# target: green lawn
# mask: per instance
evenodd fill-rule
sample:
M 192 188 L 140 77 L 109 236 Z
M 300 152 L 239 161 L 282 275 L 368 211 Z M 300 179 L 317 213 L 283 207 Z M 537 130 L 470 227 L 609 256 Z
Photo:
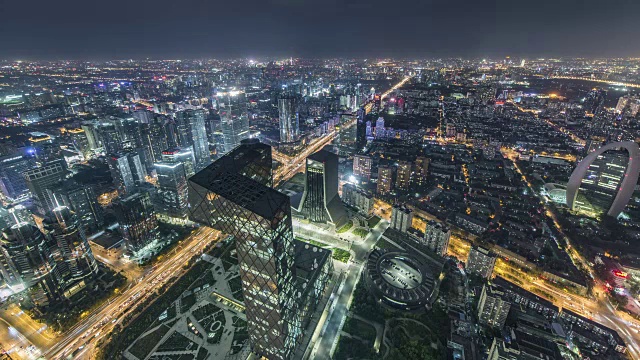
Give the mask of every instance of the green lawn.
M 354 234 L 361 237 L 362 238 L 366 237 L 368 235 L 369 231 L 363 228 L 357 228 L 353 230 L 353 234 Z
M 376 336 L 376 332 L 375 328 L 371 325 L 360 320 L 355 318 L 349 317 L 344 324 L 343 331 L 367 341 L 372 347 L 374 343 Z
M 348 251 L 341 249 L 335 248 L 333 249 L 332 250 L 332 255 L 333 259 L 340 261 L 344 263 L 347 263 L 350 257 L 350 253 Z
M 351 221 L 348 222 L 348 223 L 344 225 L 340 228 L 335 231 L 338 233 L 344 233 L 350 230 L 353 226 L 353 222 Z

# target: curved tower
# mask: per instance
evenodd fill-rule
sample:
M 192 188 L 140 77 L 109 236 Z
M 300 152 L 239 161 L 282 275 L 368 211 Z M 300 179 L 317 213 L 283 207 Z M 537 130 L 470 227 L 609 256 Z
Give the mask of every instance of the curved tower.
M 617 217 L 625 207 L 630 199 L 637 183 L 640 172 L 640 150 L 637 144 L 631 140 L 626 142 L 617 142 L 608 144 L 592 152 L 581 161 L 573 172 L 567 185 L 566 200 L 570 209 L 577 210 L 580 204 L 579 195 L 587 197 L 603 210 L 609 216 Z M 628 155 L 628 160 L 625 168 L 623 164 Z M 621 149 L 626 150 L 626 153 L 619 151 Z

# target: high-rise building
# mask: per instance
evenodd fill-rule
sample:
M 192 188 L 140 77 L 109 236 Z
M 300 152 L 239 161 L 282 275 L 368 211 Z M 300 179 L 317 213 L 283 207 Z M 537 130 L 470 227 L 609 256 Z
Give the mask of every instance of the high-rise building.
M 98 274 L 98 267 L 85 233 L 77 216 L 67 206 L 60 206 L 52 210 L 54 211 L 44 220 L 43 225 L 46 232 L 55 242 L 59 250 L 62 257 L 62 266 L 59 266 L 59 271 L 64 281 L 68 285 L 93 277 Z
M 92 150 L 97 150 L 102 147 L 102 142 L 100 136 L 99 131 L 96 124 L 92 122 L 85 122 L 81 124 L 81 128 L 84 132 L 85 137 L 86 135 L 88 147 Z
M 322 282 L 317 286 L 307 286 L 309 282 L 296 276 L 301 263 L 318 264 L 306 269 L 325 268 L 326 261 L 314 257 L 313 253 L 305 250 L 309 245 L 297 246 L 293 237 L 290 202 L 289 197 L 271 188 L 272 183 L 271 158 L 271 148 L 265 144 L 247 142 L 238 147 L 189 179 L 190 218 L 194 221 L 213 227 L 234 236 L 240 269 L 250 344 L 254 353 L 269 359 L 292 359 L 302 333 L 302 328 L 324 286 L 323 277 L 316 277 L 312 283 Z
M 570 209 L 593 217 L 597 217 L 606 214 L 615 218 L 622 212 L 629 201 L 635 189 L 640 172 L 640 150 L 636 142 L 628 141 L 608 144 L 592 152 L 581 161 L 573 172 L 567 184 L 566 200 Z
M 158 162 L 162 160 L 162 151 L 166 149 L 168 146 L 167 136 L 165 126 L 161 118 L 154 118 L 149 121 L 149 123 L 143 124 L 143 139 L 148 153 L 153 162 Z
M 426 184 L 428 176 L 428 170 L 430 162 L 429 158 L 422 156 L 416 158 L 413 174 L 412 182 L 419 186 Z
M 145 163 L 145 157 L 143 149 L 137 148 L 126 153 L 127 158 L 133 179 L 135 184 L 140 184 L 146 181 L 146 175 L 147 175 Z
M 55 301 L 61 299 L 62 291 L 58 270 L 54 259 L 51 253 L 52 246 L 44 235 L 35 225 L 24 222 L 18 222 L 11 227 L 4 229 L 1 248 L 2 254 L 2 273 L 5 281 L 13 290 L 29 289 L 31 297 L 36 304 L 46 304 L 51 301 Z
M 114 154 L 107 157 L 107 160 L 113 181 L 120 196 L 123 196 L 135 190 L 135 183 L 133 173 L 129 161 L 129 157 L 125 154 Z
M 97 132 L 101 141 L 102 146 L 106 154 L 117 153 L 124 149 L 123 147 L 121 135 L 114 123 L 101 123 L 97 128 Z
M 413 214 L 413 210 L 410 209 L 402 205 L 397 204 L 392 207 L 392 212 L 390 224 L 391 228 L 398 230 L 402 232 L 407 232 L 408 229 L 412 227 Z
M 287 143 L 294 142 L 299 139 L 299 120 L 297 112 L 296 113 L 294 97 L 284 96 L 278 99 L 279 120 L 280 138 L 280 142 Z
M 184 131 L 183 135 L 179 130 L 179 137 L 188 137 L 181 146 L 185 147 L 191 145 L 193 148 L 193 152 L 196 162 L 195 167 L 197 171 L 207 166 L 211 161 L 208 144 L 205 122 L 205 112 L 202 108 L 197 110 L 187 110 L 177 113 L 176 116 L 179 124 L 185 124 L 189 129 Z
M 353 173 L 356 178 L 360 181 L 364 182 L 368 182 L 371 177 L 371 173 L 372 161 L 371 157 L 364 155 L 355 155 L 353 162 Z
M 179 162 L 175 163 L 160 162 L 155 164 L 158 182 L 158 190 L 156 198 L 157 208 L 158 215 L 165 216 L 172 219 L 185 219 L 188 215 L 188 191 L 186 175 L 183 164 Z
M 172 149 L 167 149 L 162 152 L 162 162 L 173 164 L 177 164 L 179 163 L 183 165 L 185 173 L 185 176 L 187 179 L 195 174 L 195 159 L 191 148 L 170 148 Z
M 23 173 L 28 187 L 34 199 L 35 204 L 39 213 L 43 215 L 57 206 L 49 196 L 46 190 L 63 179 L 67 173 L 66 162 L 62 159 L 46 163 L 39 167 L 28 170 Z
M 353 124 L 356 120 L 354 116 L 346 114 L 340 115 L 339 123 L 335 127 L 337 134 L 337 136 L 334 141 L 335 146 L 339 155 L 343 157 L 352 157 L 357 149 L 357 123 Z
M 467 272 L 474 273 L 483 277 L 484 278 L 490 278 L 492 274 L 496 259 L 496 255 L 488 249 L 484 247 L 480 246 L 472 246 L 469 253 L 466 265 Z
M 96 194 L 91 186 L 82 186 L 74 181 L 69 179 L 56 184 L 46 190 L 49 195 L 57 206 L 66 206 L 72 211 L 79 220 L 85 232 L 90 233 L 99 229 L 103 224 L 103 213 L 102 209 L 98 203 Z
M 246 98 L 244 93 L 231 92 L 219 93 L 217 97 L 217 102 L 221 119 L 221 127 L 223 135 L 225 152 L 230 151 L 241 143 L 241 141 L 250 137 L 249 122 L 246 106 Z
M 347 220 L 347 215 L 340 198 L 338 194 L 338 155 L 325 150 L 321 150 L 309 156 L 306 160 L 306 173 L 305 188 L 299 210 L 302 213 L 313 222 L 326 223 L 330 223 L 339 226 Z
M 128 253 L 137 257 L 138 253 L 147 246 L 156 240 L 158 236 L 158 224 L 151 199 L 149 193 L 145 192 L 137 192 L 119 201 L 116 205 L 116 213 L 125 244 Z
M 412 175 L 412 163 L 408 161 L 399 161 L 397 167 L 396 188 L 408 191 Z
M 29 190 L 23 173 L 35 166 L 35 161 L 29 157 L 18 155 L 16 156 L 7 156 L 0 158 L 0 189 L 5 197 L 11 200 L 19 200 L 28 197 Z
M 433 251 L 437 254 L 443 256 L 446 254 L 451 234 L 451 231 L 444 223 L 436 221 L 431 220 L 426 224 L 424 237 L 424 241 L 427 247 Z
M 356 208 L 363 214 L 367 216 L 371 215 L 373 211 L 374 201 L 373 195 L 366 191 L 357 187 L 353 184 L 347 183 L 343 185 L 342 192 L 342 198 L 345 203 Z
M 506 321 L 511 305 L 510 301 L 509 301 L 502 290 L 490 284 L 484 284 L 478 305 L 478 319 L 480 323 L 495 328 L 502 329 Z
M 378 170 L 377 189 L 377 193 L 382 195 L 386 195 L 390 192 L 392 188 L 392 184 L 393 172 L 392 168 L 388 166 L 379 166 Z
M 379 117 L 376 121 L 375 131 L 377 132 L 384 131 L 385 129 L 385 121 L 383 117 Z

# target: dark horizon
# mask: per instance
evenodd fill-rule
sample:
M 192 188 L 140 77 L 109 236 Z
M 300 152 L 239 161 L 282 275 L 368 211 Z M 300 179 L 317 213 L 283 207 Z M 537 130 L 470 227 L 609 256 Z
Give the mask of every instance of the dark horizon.
M 640 34 L 634 15 L 640 11 L 640 3 L 627 0 L 615 0 L 606 4 L 593 0 L 541 1 L 535 2 L 479 1 L 463 0 L 452 4 L 441 1 L 400 1 L 361 0 L 310 2 L 299 0 L 245 0 L 216 4 L 203 1 L 174 2 L 165 0 L 128 2 L 121 0 L 98 4 L 90 4 L 77 0 L 68 0 L 63 7 L 58 3 L 40 1 L 22 2 L 5 2 L 0 10 L 4 20 L 0 25 L 0 40 L 4 46 L 0 58 L 26 60 L 55 60 L 59 59 L 101 61 L 112 59 L 190 59 L 268 57 L 341 58 L 493 58 L 506 56 L 535 58 L 546 57 L 579 57 L 600 58 L 640 56 L 637 40 Z

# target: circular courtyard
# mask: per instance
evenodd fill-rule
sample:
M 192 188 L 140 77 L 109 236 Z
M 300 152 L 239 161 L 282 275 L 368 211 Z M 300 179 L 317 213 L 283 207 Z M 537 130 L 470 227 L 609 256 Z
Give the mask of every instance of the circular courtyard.
M 398 309 L 409 310 L 415 310 L 423 307 L 429 303 L 433 294 L 435 281 L 426 261 L 422 256 L 402 251 L 391 251 L 376 249 L 370 253 L 366 266 L 365 276 L 367 285 L 370 291 L 387 305 Z

